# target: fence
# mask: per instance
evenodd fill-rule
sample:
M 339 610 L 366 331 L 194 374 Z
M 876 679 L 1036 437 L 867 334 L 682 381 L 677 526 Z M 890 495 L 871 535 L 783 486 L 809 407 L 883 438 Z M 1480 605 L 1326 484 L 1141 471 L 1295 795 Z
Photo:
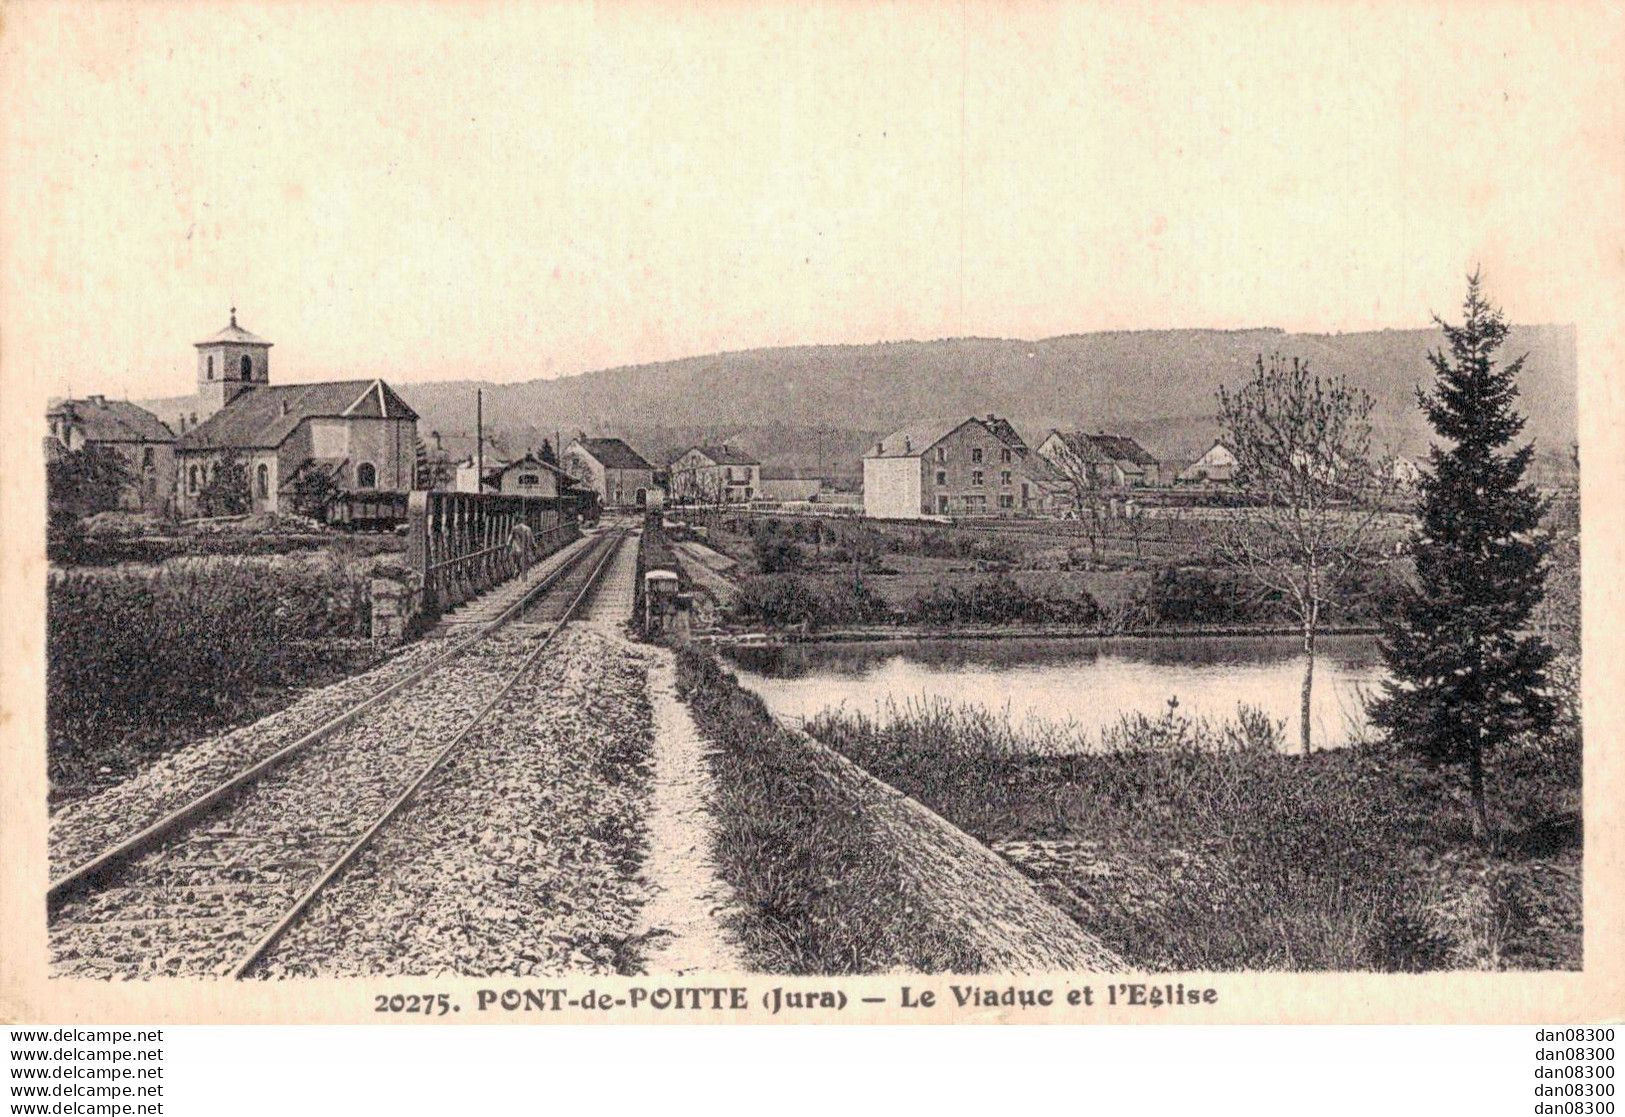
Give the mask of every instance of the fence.
M 423 608 L 432 612 L 447 609 L 518 573 L 540 559 L 554 553 L 579 535 L 578 517 L 573 503 L 565 499 L 509 495 L 419 491 L 411 493 L 408 505 L 407 563 L 422 580 Z

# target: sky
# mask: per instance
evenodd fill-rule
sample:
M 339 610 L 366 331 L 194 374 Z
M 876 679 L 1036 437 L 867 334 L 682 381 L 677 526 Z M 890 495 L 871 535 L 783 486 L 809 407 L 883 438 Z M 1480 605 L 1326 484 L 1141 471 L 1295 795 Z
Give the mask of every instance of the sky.
M 272 341 L 272 379 L 520 380 L 755 346 L 961 336 L 1037 337 L 1105 329 L 1264 326 L 1327 331 L 1416 326 L 1459 305 L 1465 272 L 1481 264 L 1491 294 L 1517 322 L 1573 322 L 1589 277 L 1625 262 L 1613 217 L 1620 212 L 1620 15 L 1580 4 L 824 5 L 41 3 L 10 4 L 1 38 L 0 367 L 11 387 L 138 398 L 192 391 L 195 341 L 223 326 L 233 305 L 242 324 Z

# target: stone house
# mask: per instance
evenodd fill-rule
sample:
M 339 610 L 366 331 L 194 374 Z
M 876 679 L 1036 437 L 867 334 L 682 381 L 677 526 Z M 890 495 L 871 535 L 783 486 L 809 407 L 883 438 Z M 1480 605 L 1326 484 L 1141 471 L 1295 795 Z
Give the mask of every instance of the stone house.
M 534 453 L 528 452 L 516 460 L 502 465 L 495 469 L 487 469 L 484 491 L 515 495 L 550 497 L 558 497 L 571 487 L 572 479 L 559 467 L 544 461 Z
M 594 494 L 601 507 L 608 509 L 636 509 L 658 503 L 654 467 L 620 438 L 586 438 L 583 434 L 570 443 L 561 457 L 561 467 L 580 485 Z
M 174 498 L 176 471 L 174 432 L 152 413 L 128 401 L 109 400 L 99 394 L 84 398 L 62 400 L 48 409 L 46 418 L 51 437 L 63 450 L 78 451 L 92 445 L 115 451 L 123 460 L 130 478 L 119 497 L 120 506 L 128 511 L 165 512 Z
M 1177 479 L 1179 484 L 1214 485 L 1227 485 L 1234 481 L 1237 464 L 1237 459 L 1233 451 L 1221 440 L 1216 440 L 1203 455 L 1181 472 Z
M 975 417 L 923 423 L 898 430 L 880 441 L 864 459 L 864 515 L 877 518 L 1000 516 L 1034 513 L 1053 502 L 1058 483 L 1050 466 L 1029 465 L 1027 448 L 1007 423 L 991 422 Z
M 673 502 L 679 504 L 703 504 L 748 503 L 761 493 L 760 461 L 728 444 L 710 446 L 696 446 L 683 453 L 670 466 L 669 492 Z
M 1132 438 L 1103 433 L 1089 434 L 1082 431 L 1066 432 L 1051 430 L 1035 451 L 1076 486 L 1092 489 L 1111 489 L 1155 486 L 1159 480 L 1158 460 Z

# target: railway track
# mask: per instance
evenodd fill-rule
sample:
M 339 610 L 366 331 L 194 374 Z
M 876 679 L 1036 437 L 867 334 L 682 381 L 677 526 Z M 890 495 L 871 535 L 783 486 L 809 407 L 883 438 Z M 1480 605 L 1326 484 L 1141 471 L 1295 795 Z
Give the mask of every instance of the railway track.
M 603 574 L 628 549 L 625 532 L 606 532 L 486 626 L 408 676 L 362 699 L 316 730 L 52 881 L 47 899 L 53 964 L 59 974 L 82 976 L 249 975 L 316 898 L 404 807 L 534 664 L 589 599 Z

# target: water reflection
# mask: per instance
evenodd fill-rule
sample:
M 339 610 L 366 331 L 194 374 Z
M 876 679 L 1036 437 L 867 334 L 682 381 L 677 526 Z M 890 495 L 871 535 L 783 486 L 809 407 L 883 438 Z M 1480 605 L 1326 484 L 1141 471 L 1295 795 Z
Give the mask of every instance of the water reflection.
M 1183 714 L 1219 720 L 1233 716 L 1238 703 L 1248 703 L 1287 723 L 1288 739 L 1295 743 L 1303 662 L 1298 641 L 1289 637 L 1170 637 L 1149 639 L 1069 639 L 1035 638 L 839 643 L 737 648 L 726 651 L 744 683 L 758 692 L 777 715 L 799 721 L 833 706 L 873 714 L 890 702 L 947 700 L 1004 711 L 1016 722 L 1031 719 L 1070 724 L 1092 735 L 1132 711 L 1157 716 L 1176 695 Z M 1344 744 L 1365 727 L 1364 699 L 1380 682 L 1382 670 L 1374 637 L 1326 637 L 1320 640 L 1311 716 L 1318 745 Z

